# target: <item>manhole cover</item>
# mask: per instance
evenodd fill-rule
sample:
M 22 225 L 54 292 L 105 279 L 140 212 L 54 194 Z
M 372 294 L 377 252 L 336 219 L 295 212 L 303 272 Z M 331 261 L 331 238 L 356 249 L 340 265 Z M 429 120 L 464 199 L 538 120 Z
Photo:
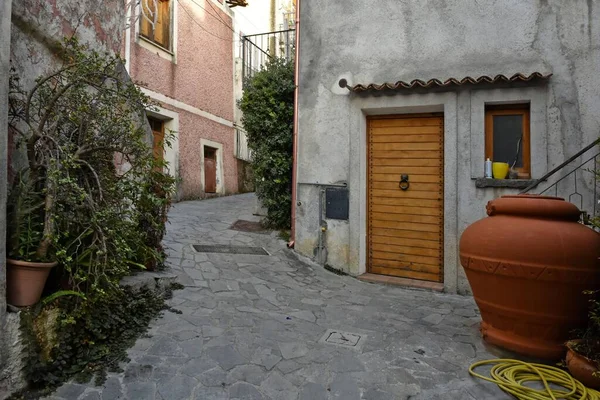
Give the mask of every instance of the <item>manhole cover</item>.
M 364 343 L 366 336 L 360 334 L 345 332 L 329 329 L 325 334 L 318 342 L 321 343 L 345 347 L 347 348 L 360 349 Z
M 264 228 L 260 222 L 256 222 L 244 220 L 238 220 L 232 224 L 232 226 L 228 229 L 244 232 L 248 232 L 268 234 L 270 231 Z
M 264 248 L 260 247 L 243 246 L 223 245 L 193 245 L 194 251 L 205 253 L 220 253 L 235 254 L 258 255 L 270 255 Z

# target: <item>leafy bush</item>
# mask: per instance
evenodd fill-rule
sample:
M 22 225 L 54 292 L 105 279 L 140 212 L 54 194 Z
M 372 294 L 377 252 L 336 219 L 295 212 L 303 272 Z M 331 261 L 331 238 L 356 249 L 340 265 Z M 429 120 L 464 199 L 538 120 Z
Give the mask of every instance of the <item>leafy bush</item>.
M 15 399 L 27 394 L 27 398 L 35 398 L 48 393 L 54 388 L 74 376 L 78 382 L 87 382 L 95 375 L 97 384 L 102 384 L 108 371 L 119 371 L 119 362 L 128 361 L 126 350 L 134 344 L 136 339 L 147 330 L 149 322 L 165 309 L 164 296 L 146 288 L 136 291 L 128 286 L 110 296 L 102 296 L 93 302 L 81 303 L 74 297 L 62 297 L 48 307 L 43 308 L 39 305 L 22 313 L 22 331 L 27 333 L 22 336 L 26 351 L 24 361 L 26 374 L 29 384 L 27 391 L 13 395 Z
M 19 86 L 17 78 L 12 79 L 10 103 L 11 128 L 18 133 L 19 142 L 26 150 L 28 166 L 20 176 L 26 176 L 34 186 L 34 202 L 39 241 L 34 256 L 38 259 L 56 259 L 63 269 L 68 288 L 87 294 L 97 291 L 102 294 L 114 287 L 120 278 L 129 273 L 131 268 L 143 268 L 161 261 L 159 242 L 164 232 L 165 215 L 173 188 L 173 179 L 159 172 L 165 163 L 154 158 L 149 142 L 144 110 L 153 108 L 153 104 L 128 78 L 119 57 L 90 50 L 71 38 L 65 44 L 63 51 L 64 64 L 55 71 L 37 79 L 34 87 L 27 92 Z M 14 254 L 21 253 L 22 242 L 10 247 Z M 161 184 L 161 191 L 150 190 Z
M 265 224 L 274 228 L 288 228 L 291 223 L 291 199 L 294 99 L 294 62 L 282 59 L 273 59 L 264 68 L 247 81 L 239 106 L 243 113 L 242 121 L 248 136 L 248 145 L 252 152 L 252 162 L 255 178 L 256 194 L 268 212 Z
M 119 57 L 90 50 L 72 38 L 65 42 L 62 54 L 64 64 L 52 72 L 38 78 L 32 89 L 26 91 L 20 86 L 18 77 L 13 74 L 9 99 L 9 122 L 27 156 L 28 165 L 18 174 L 11 192 L 8 217 L 11 223 L 7 244 L 11 255 L 25 260 L 55 260 L 59 262 L 57 284 L 51 290 L 55 292 L 26 313 L 23 335 L 29 337 L 29 354 L 26 360 L 27 377 L 31 386 L 38 389 L 55 386 L 77 373 L 99 371 L 101 366 L 113 366 L 124 357 L 124 351 L 147 326 L 163 305 L 162 295 L 145 291 L 134 293 L 119 286 L 120 279 L 134 271 L 157 268 L 164 259 L 161 243 L 175 180 L 162 172 L 165 162 L 153 156 L 145 111 L 154 107 L 152 102 L 129 80 Z M 40 327 L 48 319 L 50 325 Z

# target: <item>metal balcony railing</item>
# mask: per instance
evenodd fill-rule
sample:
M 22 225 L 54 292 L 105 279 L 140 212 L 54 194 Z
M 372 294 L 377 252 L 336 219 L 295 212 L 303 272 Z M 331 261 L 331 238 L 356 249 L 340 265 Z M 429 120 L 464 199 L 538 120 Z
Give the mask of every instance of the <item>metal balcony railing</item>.
M 541 195 L 546 195 L 562 197 L 574 204 L 582 211 L 581 222 L 589 226 L 594 218 L 598 218 L 599 205 L 598 207 L 599 197 L 598 180 L 600 157 L 600 153 L 597 148 L 600 143 L 600 138 L 587 146 L 536 181 L 531 185 L 522 191 L 521 194 L 531 193 L 535 189 L 543 182 L 551 182 L 542 189 L 536 192 Z M 574 167 L 569 167 L 581 157 L 584 161 Z
M 294 57 L 295 51 L 295 29 L 287 29 L 278 31 L 259 34 L 242 36 L 241 41 L 242 74 L 243 86 L 245 86 L 247 79 L 251 77 L 258 71 L 272 58 L 284 58 L 289 61 Z

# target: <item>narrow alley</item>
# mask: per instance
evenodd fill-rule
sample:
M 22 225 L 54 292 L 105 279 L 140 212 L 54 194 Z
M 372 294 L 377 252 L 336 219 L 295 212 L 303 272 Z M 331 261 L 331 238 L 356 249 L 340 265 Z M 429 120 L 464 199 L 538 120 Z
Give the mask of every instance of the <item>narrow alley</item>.
M 209 200 L 178 203 L 172 209 L 165 243 L 168 248 L 168 263 L 186 288 L 175 292 L 169 304 L 181 314 L 168 311 L 150 326 L 149 337 L 139 339 L 129 353 L 131 360 L 120 374 L 111 374 L 103 387 L 67 384 L 47 399 L 104 399 L 220 400 L 229 399 L 263 400 L 390 399 L 505 399 L 506 395 L 493 385 L 474 381 L 468 374 L 468 366 L 476 360 L 495 358 L 484 349 L 478 330 L 479 316 L 472 298 L 365 283 L 348 276 L 339 276 L 297 258 L 275 232 L 248 233 L 229 229 L 237 221 L 259 221 L 253 214 L 254 195 L 247 194 Z M 196 252 L 193 244 L 263 247 L 270 255 L 242 255 Z

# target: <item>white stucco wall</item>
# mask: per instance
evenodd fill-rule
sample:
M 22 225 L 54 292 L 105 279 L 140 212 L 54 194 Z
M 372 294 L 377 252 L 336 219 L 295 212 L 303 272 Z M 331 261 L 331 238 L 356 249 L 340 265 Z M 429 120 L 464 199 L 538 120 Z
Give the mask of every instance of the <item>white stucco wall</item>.
M 349 0 L 345 2 L 301 2 L 300 52 L 298 190 L 295 248 L 302 253 L 312 257 L 318 238 L 318 187 L 311 183 L 347 182 L 350 193 L 350 221 L 328 221 L 326 240 L 328 255 L 327 263 L 355 275 L 365 272 L 366 218 L 366 115 L 440 111 L 444 113 L 445 144 L 444 165 L 445 186 L 444 207 L 444 285 L 447 292 L 469 293 L 470 289 L 458 261 L 458 239 L 468 225 L 484 216 L 487 201 L 504 194 L 517 194 L 517 189 L 476 188 L 474 179 L 483 176 L 484 150 L 484 104 L 529 102 L 531 111 L 531 146 L 532 178 L 538 178 L 595 139 L 600 134 L 600 2 L 592 0 L 557 1 L 511 0 L 496 2 L 474 0 L 405 2 L 379 0 L 376 8 L 367 2 Z M 554 74 L 547 82 L 515 85 L 507 84 L 358 95 L 338 86 L 343 77 L 350 85 L 437 78 L 441 79 L 530 73 L 535 71 Z

